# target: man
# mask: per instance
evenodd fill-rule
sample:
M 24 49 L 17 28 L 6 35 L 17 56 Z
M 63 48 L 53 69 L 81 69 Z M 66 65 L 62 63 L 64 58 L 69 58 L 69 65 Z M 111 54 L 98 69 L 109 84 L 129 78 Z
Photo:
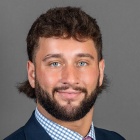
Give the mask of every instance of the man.
M 4 140 L 80 140 L 84 139 L 99 140 L 124 140 L 124 138 L 117 133 L 94 127 L 92 120 L 93 116 L 94 106 L 97 97 L 106 86 L 106 79 L 104 75 L 104 69 L 105 65 L 102 53 L 102 39 L 100 31 L 95 19 L 94 19 L 88 15 L 79 8 L 68 7 L 56 8 L 48 10 L 46 13 L 41 15 L 33 24 L 27 36 L 27 49 L 29 60 L 27 63 L 28 80 L 23 83 L 19 86 L 19 91 L 25 93 L 29 97 L 35 99 L 37 106 L 30 119 L 25 125 Z

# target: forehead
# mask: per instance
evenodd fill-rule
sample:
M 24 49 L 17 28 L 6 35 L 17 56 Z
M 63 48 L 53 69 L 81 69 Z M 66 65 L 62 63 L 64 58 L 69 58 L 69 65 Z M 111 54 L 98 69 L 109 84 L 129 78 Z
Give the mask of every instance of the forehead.
M 95 45 L 92 39 L 87 39 L 83 41 L 78 41 L 72 38 L 65 39 L 61 38 L 52 37 L 50 38 L 46 38 L 42 37 L 40 38 L 39 39 L 39 47 L 37 51 L 36 55 L 40 55 L 44 56 L 42 55 L 53 54 L 63 54 L 65 56 L 69 56 L 71 57 L 77 54 L 82 53 L 89 53 L 90 55 L 94 55 L 94 57 L 97 57 L 97 52 L 95 46 Z

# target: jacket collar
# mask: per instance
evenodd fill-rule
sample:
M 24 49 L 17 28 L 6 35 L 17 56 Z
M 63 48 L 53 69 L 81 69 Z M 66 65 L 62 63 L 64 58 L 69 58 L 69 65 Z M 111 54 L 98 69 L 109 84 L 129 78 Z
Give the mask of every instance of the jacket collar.
M 46 132 L 43 128 L 38 122 L 35 117 L 34 112 L 33 113 L 31 117 L 27 123 L 26 123 L 24 127 L 24 131 L 26 139 L 27 140 L 38 140 L 39 139 L 44 140 L 48 139 L 46 140 L 53 140 L 51 138 Z
M 99 128 L 94 127 L 95 131 L 95 134 L 96 140 L 106 140 L 106 139 L 103 134 L 102 135 L 99 129 Z
M 39 139 L 44 140 L 48 139 L 46 140 L 52 140 L 51 138 L 46 132 L 36 119 L 35 116 L 34 112 L 33 112 L 31 117 L 25 125 L 24 127 L 24 131 L 26 139 L 27 140 L 37 140 Z M 95 132 L 96 140 L 103 140 L 104 138 L 102 134 L 101 136 L 100 130 L 99 132 L 98 128 L 95 127 Z

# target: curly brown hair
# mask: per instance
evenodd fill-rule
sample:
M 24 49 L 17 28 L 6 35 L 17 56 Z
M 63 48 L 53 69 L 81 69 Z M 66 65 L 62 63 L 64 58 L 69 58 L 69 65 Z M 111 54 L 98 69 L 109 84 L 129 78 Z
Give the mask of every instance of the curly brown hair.
M 99 26 L 97 24 L 96 19 L 93 18 L 77 7 L 60 7 L 58 8 L 53 8 L 49 10 L 38 18 L 36 20 L 31 27 L 27 36 L 27 49 L 28 57 L 31 62 L 34 62 L 34 60 L 38 46 L 39 39 L 40 37 L 44 37 L 48 38 L 50 37 L 69 38 L 71 37 L 79 41 L 83 41 L 86 39 L 91 39 L 94 41 L 98 56 L 98 58 L 99 62 L 102 58 L 102 37 Z M 36 99 L 35 92 L 34 88 L 31 87 L 28 80 L 18 85 L 18 89 L 20 93 L 21 92 L 25 93 L 28 97 Z

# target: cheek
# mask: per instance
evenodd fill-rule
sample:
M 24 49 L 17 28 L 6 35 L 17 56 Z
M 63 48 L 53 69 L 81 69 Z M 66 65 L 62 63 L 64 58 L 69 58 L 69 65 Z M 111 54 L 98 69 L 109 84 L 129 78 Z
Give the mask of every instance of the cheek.
M 91 91 L 95 88 L 96 88 L 98 82 L 99 74 L 99 70 L 97 69 L 98 70 L 92 69 L 89 70 L 81 74 L 81 79 L 86 87 L 87 87 L 87 89 Z
M 55 86 L 58 82 L 58 77 L 59 77 L 58 73 L 54 73 L 51 71 L 42 70 L 38 70 L 36 73 L 37 79 L 39 82 L 40 86 L 44 89 L 49 90 L 50 88 L 50 90 L 55 87 Z

